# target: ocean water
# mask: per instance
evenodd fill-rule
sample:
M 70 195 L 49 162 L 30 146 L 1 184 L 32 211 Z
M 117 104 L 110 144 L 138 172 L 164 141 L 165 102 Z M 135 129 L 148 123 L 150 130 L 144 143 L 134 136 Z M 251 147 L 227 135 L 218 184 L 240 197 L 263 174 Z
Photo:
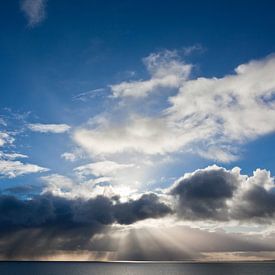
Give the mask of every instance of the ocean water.
M 173 274 L 194 275 L 239 275 L 243 274 L 256 275 L 271 275 L 275 274 L 275 263 L 194 263 L 116 263 L 92 263 L 58 262 L 0 262 L 0 275 L 62 275 L 60 274 L 68 275 L 107 275 L 111 274 L 118 275 L 138 275 L 142 274 L 151 275 L 169 275 Z

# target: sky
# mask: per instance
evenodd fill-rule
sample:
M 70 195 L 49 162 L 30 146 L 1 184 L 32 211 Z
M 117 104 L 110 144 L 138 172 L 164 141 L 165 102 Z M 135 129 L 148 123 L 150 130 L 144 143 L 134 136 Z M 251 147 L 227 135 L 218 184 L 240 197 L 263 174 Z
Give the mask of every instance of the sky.
M 262 260 L 275 259 L 275 192 L 274 185 L 275 163 L 275 36 L 274 1 L 198 1 L 135 1 L 131 0 L 111 1 L 23 0 L 3 2 L 0 11 L 0 81 L 1 85 L 0 100 L 0 259 L 61 260 L 181 260 L 204 261 L 229 260 Z

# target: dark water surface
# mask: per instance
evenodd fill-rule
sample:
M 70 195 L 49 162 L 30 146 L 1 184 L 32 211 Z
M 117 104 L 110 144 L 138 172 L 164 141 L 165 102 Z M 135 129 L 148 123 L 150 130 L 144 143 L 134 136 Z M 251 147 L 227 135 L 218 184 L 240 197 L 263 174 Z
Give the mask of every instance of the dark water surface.
M 275 263 L 194 263 L 116 263 L 92 263 L 58 262 L 0 262 L 0 275 L 62 275 L 60 274 L 68 275 L 101 275 L 105 274 L 124 275 L 140 275 L 138 274 L 161 275 L 180 274 L 189 275 L 238 275 L 242 274 L 261 275 L 270 275 L 275 274 Z

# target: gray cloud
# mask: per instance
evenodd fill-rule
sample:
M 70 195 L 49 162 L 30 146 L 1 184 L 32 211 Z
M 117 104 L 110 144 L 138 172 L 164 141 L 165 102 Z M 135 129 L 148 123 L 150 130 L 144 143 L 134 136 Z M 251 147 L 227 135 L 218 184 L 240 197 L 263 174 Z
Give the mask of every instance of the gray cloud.
M 28 199 L 21 199 L 25 196 L 20 192 L 21 198 L 2 194 L 0 198 L 0 257 L 7 259 L 12 259 L 25 257 L 29 258 L 48 255 L 57 251 L 104 251 L 117 250 L 119 241 L 114 233 L 117 225 L 129 225 L 149 218 L 156 219 L 172 215 L 182 221 L 202 222 L 211 221 L 217 225 L 221 222 L 234 221 L 261 225 L 274 222 L 275 208 L 274 180 L 269 171 L 258 169 L 251 176 L 241 175 L 239 167 L 231 170 L 216 166 L 211 166 L 185 175 L 174 183 L 166 194 L 148 193 L 127 201 L 121 201 L 119 196 L 99 196 L 88 199 L 76 198 L 71 199 L 55 196 L 49 193 L 38 195 Z M 208 249 L 206 244 L 201 241 L 199 246 L 192 251 L 184 251 L 180 242 L 187 243 L 179 237 L 184 233 L 176 230 L 177 225 L 174 225 L 175 232 L 170 228 L 171 235 L 164 236 L 161 232 L 155 234 L 153 228 L 149 228 L 141 234 L 136 231 L 138 227 L 130 231 L 124 242 L 126 247 L 117 254 L 117 259 L 139 260 L 144 259 L 186 259 L 203 256 L 200 251 L 211 253 L 217 251 L 227 252 L 232 251 L 261 251 L 275 248 L 268 246 L 268 242 L 262 243 L 256 243 L 251 239 L 247 243 L 240 234 L 228 236 L 226 232 L 211 234 L 199 234 L 200 238 L 219 238 L 223 239 L 227 236 L 223 249 L 216 242 L 214 251 Z M 194 231 L 188 235 L 190 239 L 198 240 Z M 134 247 L 136 248 L 130 254 L 129 249 Z M 176 247 L 171 245 L 177 243 Z M 109 239 L 113 239 L 111 244 Z
M 256 218 L 265 220 L 274 218 L 275 214 L 275 195 L 274 190 L 269 191 L 264 188 L 260 186 L 254 186 L 246 192 L 245 192 L 238 203 L 234 209 L 233 217 L 237 219 L 247 219 Z
M 131 224 L 137 221 L 142 220 L 149 218 L 157 218 L 172 213 L 172 210 L 168 206 L 163 203 L 160 203 L 157 195 L 152 193 L 150 194 L 144 194 L 140 199 L 136 200 L 131 200 L 127 202 L 115 205 L 115 217 L 117 221 L 121 224 Z
M 208 169 L 198 170 L 193 173 L 178 180 L 171 189 L 171 194 L 178 198 L 177 209 L 179 215 L 188 220 L 205 219 L 226 220 L 228 217 L 228 209 L 226 203 L 227 200 L 232 198 L 233 194 L 237 187 L 238 181 L 237 175 L 220 167 L 213 167 Z
M 100 233 L 107 229 L 109 225 L 117 223 L 124 224 L 128 224 L 148 218 L 154 218 L 161 217 L 171 212 L 170 208 L 161 202 L 157 196 L 152 194 L 145 194 L 136 200 L 132 200 L 126 203 L 121 203 L 118 197 L 112 198 L 101 196 L 96 197 L 89 200 L 80 200 L 82 199 L 71 200 L 46 194 L 47 195 L 40 195 L 28 200 L 22 200 L 13 196 L 0 195 L 0 254 L 6 258 L 22 257 L 21 253 L 30 256 L 37 254 L 46 254 L 51 251 L 62 250 L 74 250 L 78 249 L 87 250 L 93 250 L 90 240 L 96 233 Z M 121 211 L 124 207 L 128 211 Z M 33 246 L 30 248 L 30 242 Z
M 130 224 L 143 219 L 161 217 L 171 212 L 170 208 L 159 200 L 156 194 L 143 194 L 140 198 L 123 203 L 119 201 L 119 197 L 110 198 L 103 196 L 99 196 L 86 200 L 79 199 L 71 200 L 46 194 L 36 196 L 32 199 L 22 200 L 13 196 L 3 195 L 0 198 L 0 231 L 4 231 L 10 229 L 40 227 L 56 226 L 69 224 L 73 226 L 92 225 L 97 224 L 106 225 L 114 223 L 125 224 Z M 127 209 L 127 211 L 122 211 L 122 209 Z
M 267 222 L 270 223 L 274 220 L 275 214 L 275 192 L 274 179 L 267 170 L 263 170 L 257 169 L 252 177 L 247 178 L 245 183 L 239 191 L 237 195 L 233 201 L 233 206 L 231 211 L 231 215 L 232 219 L 243 220 L 255 220 L 259 223 Z
M 211 166 L 204 169 L 199 169 L 192 173 L 187 174 L 173 185 L 170 190 L 170 194 L 176 197 L 175 210 L 181 219 L 188 220 L 203 220 L 226 221 L 230 220 L 256 222 L 260 221 L 264 223 L 268 223 L 272 222 L 275 216 L 275 192 L 274 179 L 269 172 L 265 170 L 257 169 L 252 176 L 241 175 L 239 167 L 231 170 L 227 170 L 221 167 L 215 166 Z

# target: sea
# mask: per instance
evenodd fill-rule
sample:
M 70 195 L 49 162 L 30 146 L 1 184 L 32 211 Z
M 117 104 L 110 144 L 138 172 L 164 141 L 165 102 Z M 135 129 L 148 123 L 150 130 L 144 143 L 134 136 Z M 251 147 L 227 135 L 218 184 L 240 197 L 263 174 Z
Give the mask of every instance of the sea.
M 110 274 L 117 275 L 169 275 L 173 274 L 194 275 L 249 275 L 275 275 L 275 262 L 247 263 L 172 263 L 158 263 L 154 262 L 140 263 L 133 262 L 121 263 L 111 263 L 79 262 L 0 262 L 0 274 L 3 275 L 78 275 L 106 275 Z

